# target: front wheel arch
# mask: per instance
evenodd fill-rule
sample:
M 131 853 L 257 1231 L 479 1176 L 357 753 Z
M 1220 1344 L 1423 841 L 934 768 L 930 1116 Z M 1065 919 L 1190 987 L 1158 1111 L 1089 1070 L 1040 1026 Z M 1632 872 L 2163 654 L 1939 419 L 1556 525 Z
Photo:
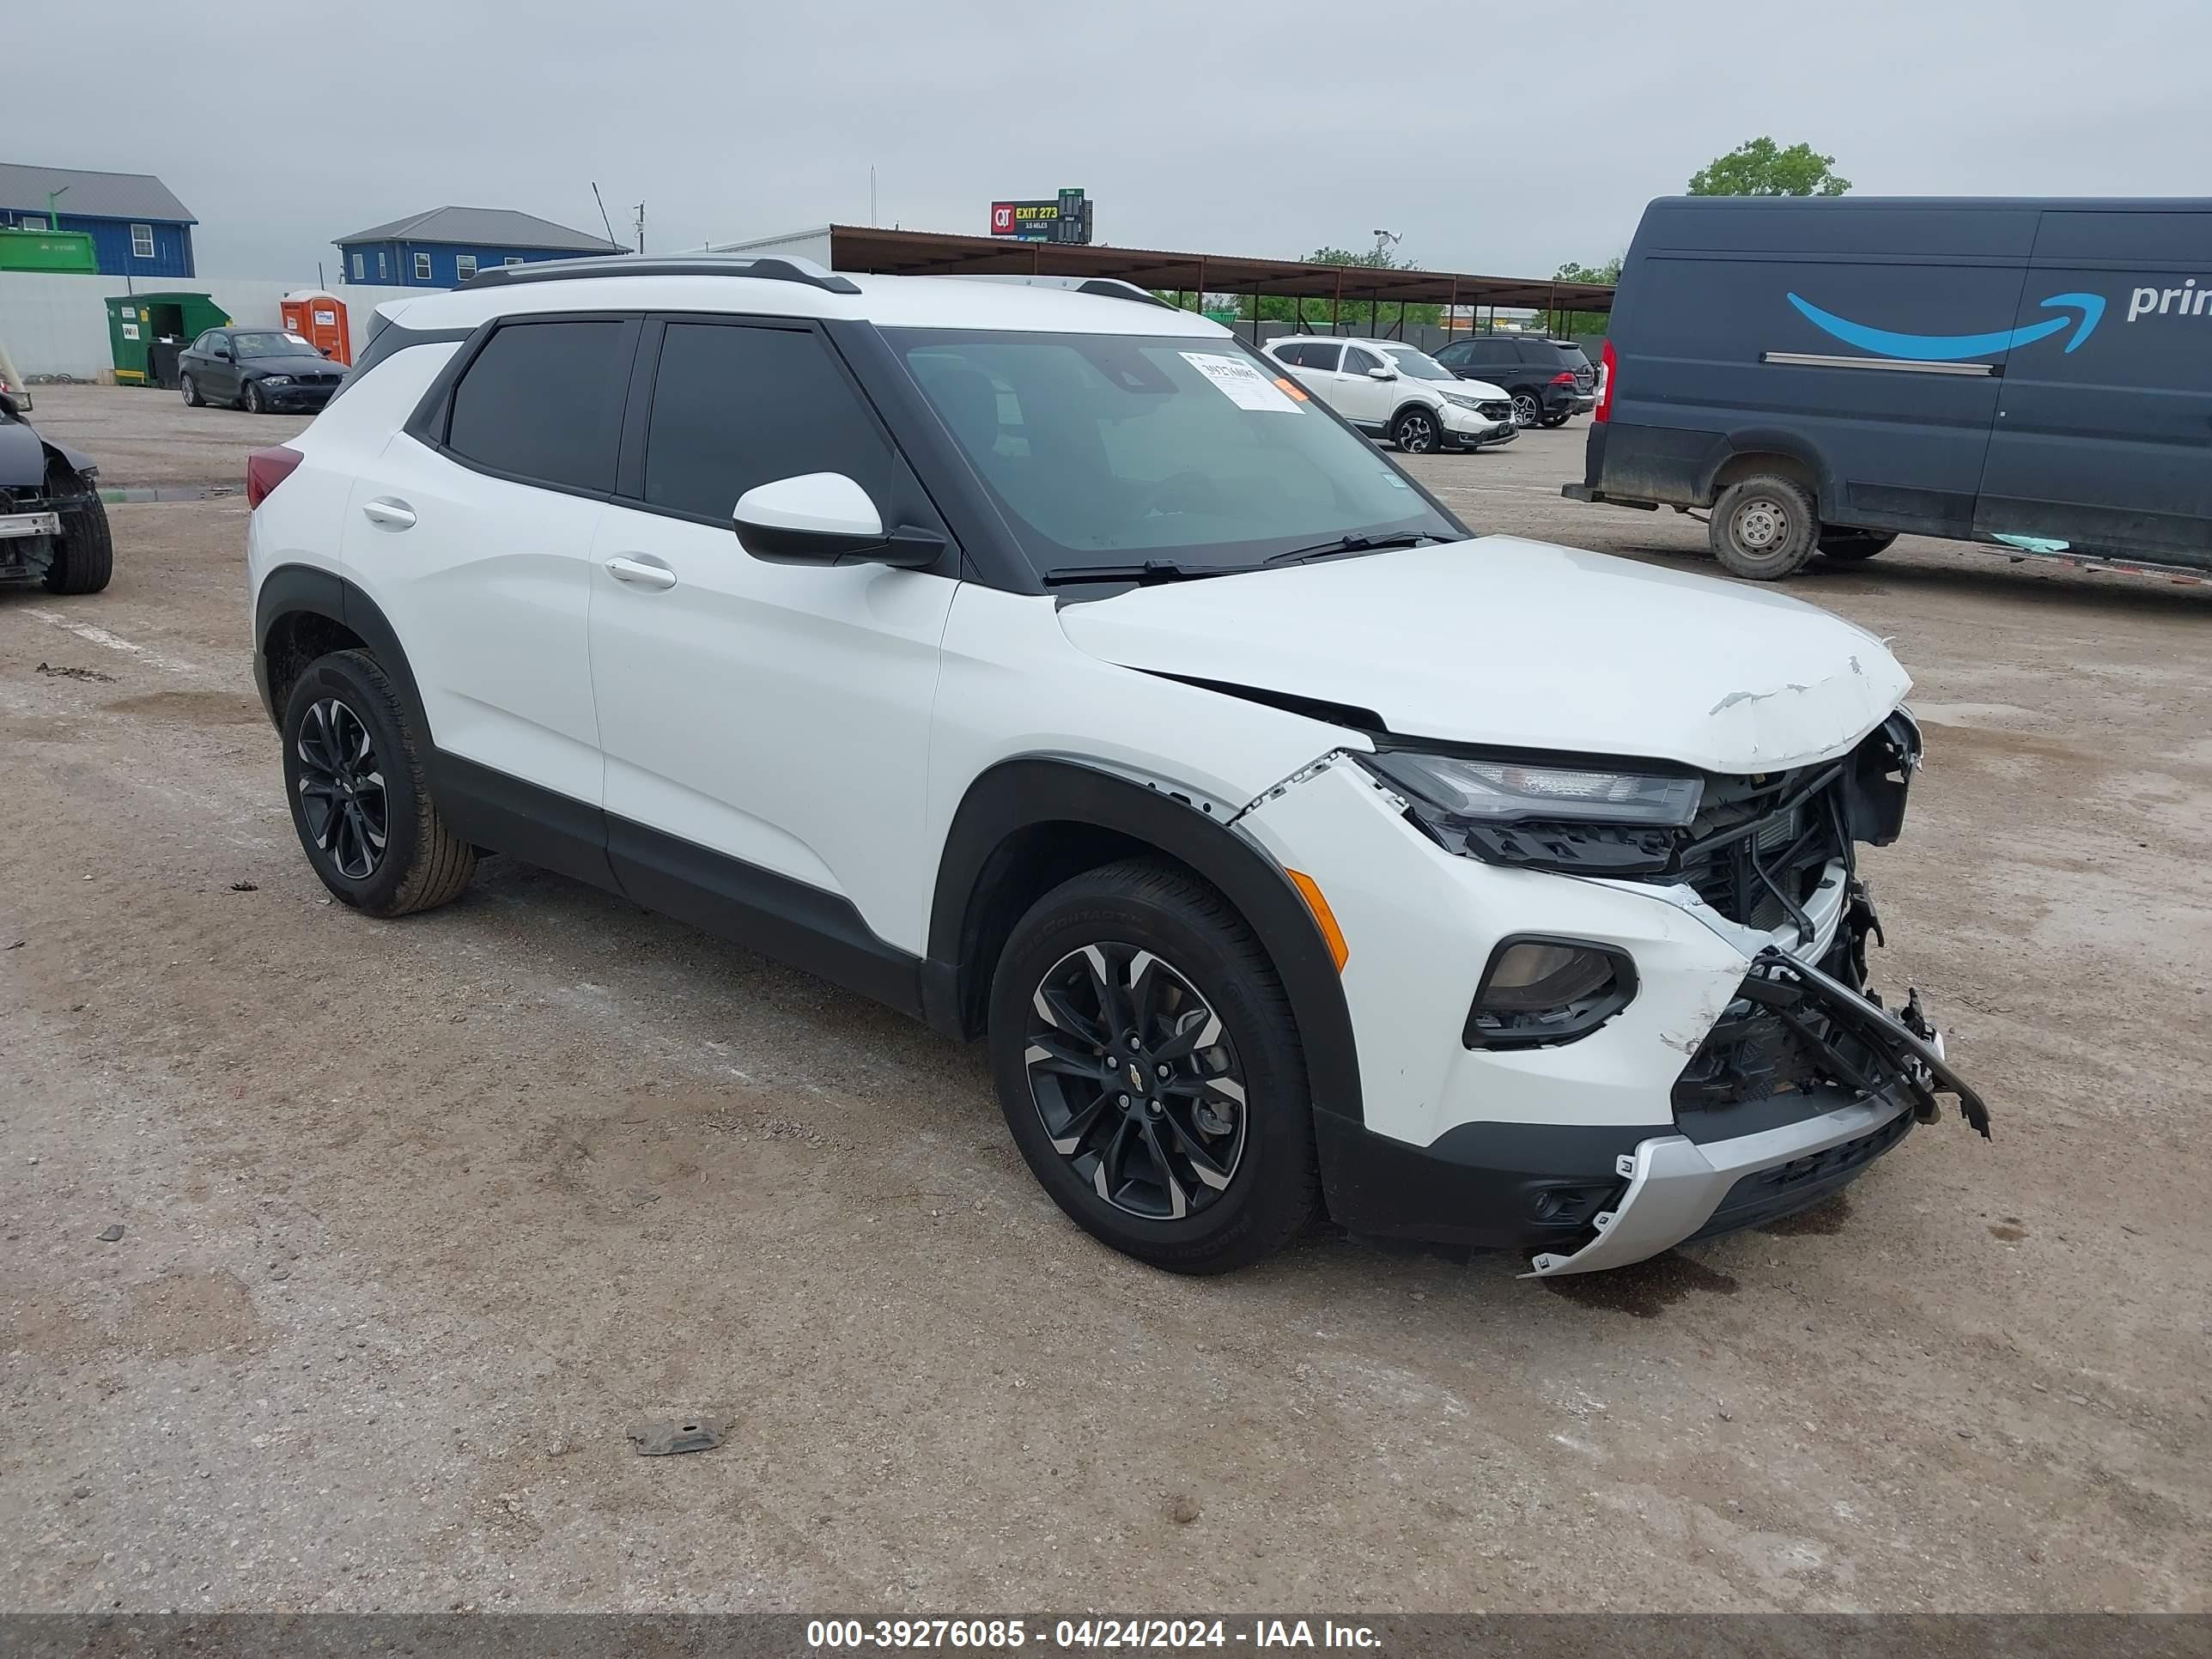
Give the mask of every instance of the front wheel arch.
M 1356 1047 L 1349 1011 L 1334 958 L 1305 902 L 1280 867 L 1211 803 L 1076 762 L 1024 757 L 995 765 L 971 783 L 947 833 L 933 898 L 924 995 L 934 1024 L 969 1037 L 982 1033 L 996 958 L 1014 924 L 1041 894 L 1084 870 L 1145 854 L 1169 858 L 1221 893 L 1263 945 L 1282 981 L 1302 1035 L 1316 1108 L 1358 1121 L 1364 1118 Z

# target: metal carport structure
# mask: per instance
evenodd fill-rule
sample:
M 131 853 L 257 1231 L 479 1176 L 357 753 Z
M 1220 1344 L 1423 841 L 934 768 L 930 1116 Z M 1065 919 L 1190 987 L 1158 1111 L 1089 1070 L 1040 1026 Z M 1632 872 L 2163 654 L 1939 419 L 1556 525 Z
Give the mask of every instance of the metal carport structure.
M 1609 313 L 1614 291 L 1611 285 L 1409 269 L 1401 270 L 1091 245 L 1066 245 L 1001 238 L 835 224 L 793 235 L 715 246 L 723 252 L 805 252 L 835 270 L 893 275 L 1020 274 L 1115 278 L 1157 291 L 1328 301 L 1334 325 L 1346 301 L 1370 302 L 1375 333 L 1402 333 L 1407 306 L 1433 304 L 1450 308 L 1507 306 L 1541 310 L 1550 322 L 1564 312 Z M 1383 307 L 1396 303 L 1397 320 L 1388 331 L 1382 327 Z M 1298 327 L 1321 325 L 1301 316 Z

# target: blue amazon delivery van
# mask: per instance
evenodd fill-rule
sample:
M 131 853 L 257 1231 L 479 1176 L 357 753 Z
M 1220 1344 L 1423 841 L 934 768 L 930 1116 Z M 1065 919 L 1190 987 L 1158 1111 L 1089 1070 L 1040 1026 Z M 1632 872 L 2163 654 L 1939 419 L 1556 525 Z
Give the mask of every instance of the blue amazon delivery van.
M 2212 570 L 2212 200 L 1665 198 L 1649 205 L 1626 260 L 1601 365 L 1583 483 L 1565 487 L 1570 497 L 1644 507 L 1708 508 L 1713 553 L 1738 576 L 1779 580 L 1819 555 L 1849 560 L 1873 556 L 1904 532 L 2000 544 L 2025 551 Z

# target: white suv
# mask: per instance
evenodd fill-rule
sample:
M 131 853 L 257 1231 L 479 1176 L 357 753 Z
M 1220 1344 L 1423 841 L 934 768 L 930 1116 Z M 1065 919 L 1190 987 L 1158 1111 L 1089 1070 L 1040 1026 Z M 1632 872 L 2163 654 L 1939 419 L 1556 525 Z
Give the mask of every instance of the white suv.
M 1444 449 L 1475 449 L 1511 441 L 1517 434 L 1510 397 L 1504 389 L 1477 380 L 1464 380 L 1413 346 L 1400 341 L 1292 335 L 1267 343 L 1265 354 L 1288 369 L 1292 378 L 1360 431 L 1388 439 L 1406 453 L 1425 453 Z
M 1862 990 L 1872 914 L 1853 844 L 1894 837 L 1920 748 L 1899 665 L 1875 637 L 1797 601 L 1588 553 L 1469 532 L 1391 461 L 1216 324 L 1133 297 L 945 279 L 846 277 L 794 260 L 629 259 L 495 270 L 456 291 L 388 303 L 361 365 L 308 430 L 249 465 L 255 674 L 283 736 L 283 783 L 308 861 L 345 904 L 390 918 L 455 899 L 486 852 L 510 853 L 727 935 L 988 1047 L 1006 1123 L 1039 1181 L 1082 1227 L 1148 1262 L 1200 1273 L 1252 1261 L 1327 1209 L 1352 1231 L 1520 1248 L 1544 1274 L 1608 1267 L 1802 1207 L 1851 1179 L 1952 1093 L 1977 1127 L 1986 1121 L 1915 1003 L 1894 1016 Z

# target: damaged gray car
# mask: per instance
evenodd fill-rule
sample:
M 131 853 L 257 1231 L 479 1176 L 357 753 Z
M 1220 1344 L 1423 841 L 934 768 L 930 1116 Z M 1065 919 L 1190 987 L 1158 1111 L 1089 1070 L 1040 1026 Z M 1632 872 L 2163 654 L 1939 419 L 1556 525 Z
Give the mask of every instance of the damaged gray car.
M 0 584 L 37 580 L 52 593 L 82 594 L 104 590 L 112 574 L 112 538 L 104 505 L 97 494 L 97 467 L 84 453 L 44 439 L 23 418 L 13 392 L 0 391 Z

